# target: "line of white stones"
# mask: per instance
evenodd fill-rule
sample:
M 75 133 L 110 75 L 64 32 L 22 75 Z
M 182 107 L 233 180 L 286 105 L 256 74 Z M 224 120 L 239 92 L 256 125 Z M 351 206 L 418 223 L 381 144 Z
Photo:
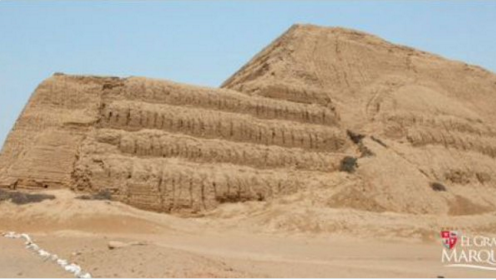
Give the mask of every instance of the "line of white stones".
M 45 260 L 49 260 L 54 262 L 61 266 L 64 270 L 74 274 L 75 277 L 80 278 L 91 278 L 90 274 L 82 271 L 81 267 L 73 263 L 69 263 L 67 260 L 61 259 L 56 255 L 48 252 L 42 249 L 32 241 L 28 234 L 22 233 L 8 232 L 2 234 L 4 237 L 14 239 L 21 239 L 21 238 L 25 240 L 26 249 L 32 250 L 40 256 Z

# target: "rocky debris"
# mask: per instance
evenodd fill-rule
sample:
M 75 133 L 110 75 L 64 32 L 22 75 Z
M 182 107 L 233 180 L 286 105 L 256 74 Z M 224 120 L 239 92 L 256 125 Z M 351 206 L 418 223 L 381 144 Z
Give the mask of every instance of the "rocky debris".
M 59 258 L 57 255 L 50 253 L 42 249 L 36 244 L 32 240 L 30 236 L 24 233 L 6 232 L 1 235 L 6 238 L 17 239 L 24 239 L 25 241 L 26 249 L 31 250 L 36 253 L 45 260 L 54 262 L 61 266 L 65 271 L 72 273 L 75 277 L 80 278 L 91 278 L 91 274 L 84 272 L 80 266 L 74 263 L 69 263 L 67 260 Z
M 112 250 L 116 249 L 123 248 L 131 246 L 143 246 L 147 244 L 146 242 L 129 242 L 113 241 L 109 241 L 108 244 L 108 249 Z
M 97 193 L 81 195 L 82 196 L 77 196 L 76 199 L 87 200 L 111 200 L 112 198 L 112 194 L 107 190 L 102 190 L 98 192 Z
M 447 191 L 447 189 L 443 184 L 435 182 L 434 182 L 430 184 L 431 188 L 435 191 Z
M 348 156 L 342 159 L 341 164 L 340 171 L 341 171 L 349 173 L 354 173 L 356 169 L 357 167 L 358 169 L 358 159 L 354 157 L 350 157 Z
M 19 191 L 8 191 L 0 189 L 0 202 L 3 201 L 9 201 L 15 204 L 20 205 L 32 203 L 36 203 L 41 202 L 45 200 L 51 200 L 55 199 L 55 196 L 53 195 L 34 193 L 23 192 Z

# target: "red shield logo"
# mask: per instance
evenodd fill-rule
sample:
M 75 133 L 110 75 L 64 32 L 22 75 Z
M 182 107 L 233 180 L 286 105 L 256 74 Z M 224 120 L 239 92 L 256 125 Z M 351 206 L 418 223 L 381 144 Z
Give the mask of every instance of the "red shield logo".
M 448 249 L 450 249 L 450 250 L 456 245 L 458 238 L 459 235 L 457 231 L 441 231 L 441 236 L 443 245 Z

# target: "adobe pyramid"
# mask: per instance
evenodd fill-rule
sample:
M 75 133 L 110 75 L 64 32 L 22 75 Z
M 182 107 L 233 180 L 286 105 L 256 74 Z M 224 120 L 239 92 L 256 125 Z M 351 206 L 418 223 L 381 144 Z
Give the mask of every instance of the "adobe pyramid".
M 373 36 L 350 30 L 296 24 L 223 84 L 222 89 L 207 88 L 137 77 L 126 78 L 56 75 L 45 80 L 36 90 L 10 133 L 0 156 L 0 186 L 15 188 L 62 187 L 87 192 L 109 191 L 115 199 L 143 209 L 168 212 L 201 212 L 227 202 L 264 201 L 317 186 L 332 190 L 326 199 L 328 207 L 347 207 L 372 211 L 461 215 L 488 212 L 496 205 L 496 113 L 496 75 L 482 69 L 390 43 Z M 347 169 L 350 173 L 345 184 L 336 184 L 334 178 Z

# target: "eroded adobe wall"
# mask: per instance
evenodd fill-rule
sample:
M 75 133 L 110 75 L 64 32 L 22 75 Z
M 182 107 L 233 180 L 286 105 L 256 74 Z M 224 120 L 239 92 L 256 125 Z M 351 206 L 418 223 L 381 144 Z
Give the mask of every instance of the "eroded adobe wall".
M 99 109 L 101 102 L 101 92 L 102 86 L 105 82 L 115 80 L 111 78 L 71 77 L 63 75 L 55 75 L 39 85 L 27 104 L 7 139 L 0 156 L 0 185 L 4 186 L 33 187 L 42 187 L 69 186 L 78 148 L 88 131 L 92 130 L 99 117 Z
M 115 199 L 143 209 L 170 212 L 194 212 L 213 208 L 224 202 L 269 200 L 280 195 L 294 193 L 315 178 L 338 170 L 341 160 L 349 153 L 350 145 L 345 132 L 339 127 L 339 117 L 331 103 L 324 106 L 247 95 L 234 91 L 189 86 L 163 81 L 140 78 L 104 78 L 55 75 L 39 86 L 9 137 L 0 161 L 6 174 L 2 179 L 3 186 L 28 187 L 66 187 L 86 192 L 110 192 Z
M 339 117 L 332 107 L 275 100 L 268 98 L 251 96 L 228 90 L 215 90 L 141 78 L 129 78 L 114 86 L 105 88 L 102 93 L 102 103 L 98 122 L 81 147 L 74 174 L 75 185 L 78 189 L 96 192 L 104 190 L 110 191 L 115 198 L 137 207 L 158 211 L 199 211 L 216 207 L 220 203 L 239 201 L 268 200 L 283 194 L 293 193 L 307 185 L 306 181 L 311 180 L 316 176 L 338 170 L 340 162 L 350 148 L 346 134 L 338 125 Z

